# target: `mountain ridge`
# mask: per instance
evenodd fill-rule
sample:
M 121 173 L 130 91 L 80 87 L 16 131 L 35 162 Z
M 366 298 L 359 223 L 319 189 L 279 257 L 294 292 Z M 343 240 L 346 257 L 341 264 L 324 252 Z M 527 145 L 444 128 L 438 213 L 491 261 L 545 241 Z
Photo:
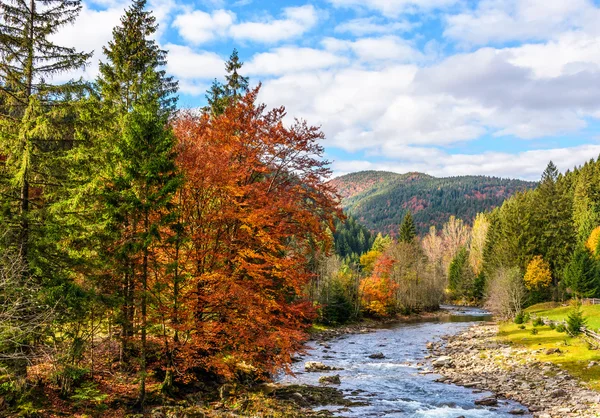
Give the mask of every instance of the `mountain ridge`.
M 408 210 L 413 214 L 418 231 L 423 234 L 432 226 L 440 227 L 453 214 L 470 224 L 478 212 L 490 210 L 499 205 L 507 198 L 519 191 L 535 188 L 537 182 L 486 176 L 468 176 L 436 177 L 420 172 L 399 173 L 371 170 L 351 173 L 333 179 L 329 182 L 337 189 L 342 199 L 342 206 L 345 211 L 355 217 L 372 231 L 395 235 L 399 224 Z

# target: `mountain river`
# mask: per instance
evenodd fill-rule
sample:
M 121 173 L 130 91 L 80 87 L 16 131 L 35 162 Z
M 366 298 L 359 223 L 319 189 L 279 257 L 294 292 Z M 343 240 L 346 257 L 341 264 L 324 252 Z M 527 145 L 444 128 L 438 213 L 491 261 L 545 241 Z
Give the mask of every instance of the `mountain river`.
M 497 407 L 484 407 L 475 405 L 475 401 L 491 394 L 435 381 L 441 376 L 434 374 L 419 374 L 425 369 L 431 367 L 425 357 L 429 353 L 425 345 L 430 341 L 438 341 L 442 336 L 457 333 L 476 322 L 491 319 L 485 311 L 471 308 L 443 307 L 450 311 L 450 315 L 437 319 L 418 320 L 396 323 L 370 333 L 346 335 L 324 343 L 311 343 L 311 351 L 292 367 L 296 376 L 283 376 L 279 383 L 319 385 L 318 379 L 325 374 L 331 375 L 339 374 L 341 379 L 340 389 L 352 400 L 368 402 L 369 406 L 351 407 L 345 410 L 338 407 L 327 407 L 339 417 L 402 417 L 471 418 L 511 417 L 509 410 L 526 409 L 514 402 L 500 401 Z M 305 361 L 318 361 L 344 370 L 324 373 L 307 373 L 303 371 Z M 369 355 L 383 352 L 385 359 L 370 359 Z

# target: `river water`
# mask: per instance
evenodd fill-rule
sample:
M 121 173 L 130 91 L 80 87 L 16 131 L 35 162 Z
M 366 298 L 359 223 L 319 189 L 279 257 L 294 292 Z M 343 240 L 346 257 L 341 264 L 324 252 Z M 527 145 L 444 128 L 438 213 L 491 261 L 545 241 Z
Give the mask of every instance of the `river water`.
M 497 408 L 475 406 L 475 401 L 491 394 L 487 392 L 475 393 L 473 389 L 435 382 L 441 376 L 434 374 L 418 374 L 425 368 L 430 368 L 424 357 L 429 353 L 425 345 L 430 341 L 438 341 L 442 336 L 457 333 L 478 321 L 489 320 L 487 313 L 478 309 L 446 307 L 452 314 L 439 320 L 423 320 L 399 323 L 383 328 L 371 333 L 347 335 L 320 345 L 312 342 L 309 354 L 303 357 L 301 362 L 294 365 L 293 370 L 296 376 L 283 376 L 280 383 L 319 385 L 318 379 L 325 374 L 339 374 L 342 382 L 339 388 L 352 400 L 368 402 L 370 406 L 352 407 L 348 410 L 337 407 L 328 408 L 341 417 L 405 417 L 468 418 L 513 417 L 508 412 L 515 409 L 525 409 L 514 402 L 500 401 Z M 319 361 L 345 370 L 325 373 L 304 373 L 304 361 Z M 375 360 L 367 357 L 371 354 L 380 352 L 385 355 L 385 359 Z

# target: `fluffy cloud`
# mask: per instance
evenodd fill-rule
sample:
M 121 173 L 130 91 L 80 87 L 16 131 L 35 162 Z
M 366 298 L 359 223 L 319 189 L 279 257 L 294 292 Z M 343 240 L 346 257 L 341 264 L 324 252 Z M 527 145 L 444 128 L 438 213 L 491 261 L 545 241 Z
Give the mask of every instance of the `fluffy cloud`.
M 446 16 L 447 27 L 443 35 L 473 45 L 485 45 L 510 41 L 546 40 L 566 31 L 588 28 L 595 28 L 600 17 L 600 11 L 591 0 L 487 0 L 476 3 L 475 9 L 454 15 Z
M 188 11 L 177 16 L 174 21 L 173 25 L 178 31 L 181 37 L 187 41 L 196 44 L 204 43 L 219 37 L 227 36 L 239 41 L 251 41 L 265 43 L 275 43 L 297 37 L 314 27 L 318 20 L 318 11 L 311 5 L 285 8 L 280 19 L 268 18 L 263 21 L 251 21 L 235 23 L 237 18 L 233 12 L 224 10 L 217 10 L 209 14 L 201 10 Z
M 188 86 L 194 80 L 205 80 L 217 77 L 221 77 L 224 72 L 224 61 L 220 56 L 215 53 L 206 51 L 196 52 L 187 46 L 168 44 L 164 46 L 169 52 L 167 67 L 167 71 L 176 77 L 185 80 Z
M 520 178 L 530 180 L 539 180 L 541 174 L 547 163 L 551 160 L 563 171 L 584 163 L 591 158 L 600 154 L 600 145 L 585 145 L 569 148 L 558 148 L 527 151 L 515 154 L 500 152 L 487 152 L 479 154 L 448 154 L 438 149 L 418 148 L 404 148 L 404 158 L 379 162 L 373 162 L 366 160 L 334 161 L 333 165 L 334 175 L 338 176 L 351 172 L 363 170 L 384 170 L 402 173 L 415 171 L 424 172 L 441 177 L 460 175 L 486 175 L 510 178 Z
M 344 64 L 348 64 L 349 60 L 342 56 L 334 54 L 330 52 L 311 48 L 287 47 L 281 47 L 268 52 L 256 54 L 251 61 L 245 65 L 244 70 L 248 75 L 261 75 L 263 76 L 288 74 L 296 72 L 308 71 L 332 67 Z
M 182 38 L 194 44 L 199 44 L 207 42 L 219 36 L 224 36 L 235 21 L 236 17 L 234 13 L 224 10 L 217 10 L 209 14 L 203 11 L 198 10 L 178 15 L 173 22 L 173 26 L 177 28 Z
M 414 13 L 421 11 L 450 6 L 459 2 L 459 0 L 328 0 L 331 4 L 337 7 L 343 7 L 362 8 L 376 10 L 387 16 L 397 16 L 402 13 Z
M 413 29 L 417 25 L 405 20 L 395 21 L 384 23 L 374 17 L 368 17 L 366 18 L 360 18 L 351 20 L 340 24 L 335 28 L 335 32 L 340 33 L 349 33 L 358 36 L 377 34 L 385 34 L 401 32 L 407 32 Z

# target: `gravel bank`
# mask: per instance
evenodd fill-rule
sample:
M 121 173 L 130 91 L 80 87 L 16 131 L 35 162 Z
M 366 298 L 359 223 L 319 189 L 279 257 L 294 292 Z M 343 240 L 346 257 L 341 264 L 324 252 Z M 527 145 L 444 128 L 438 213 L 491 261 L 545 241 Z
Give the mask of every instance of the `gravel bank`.
M 431 351 L 432 369 L 443 376 L 442 381 L 480 390 L 492 391 L 495 395 L 493 399 L 482 399 L 482 402 L 493 405 L 494 398 L 515 400 L 528 408 L 535 418 L 548 418 L 583 417 L 587 418 L 600 417 L 600 393 L 587 389 L 574 378 L 554 364 L 537 361 L 531 352 L 497 341 L 498 325 L 488 323 L 475 325 L 459 335 L 446 337 L 443 343 L 429 343 L 427 348 Z M 515 415 L 524 413 L 515 409 Z

